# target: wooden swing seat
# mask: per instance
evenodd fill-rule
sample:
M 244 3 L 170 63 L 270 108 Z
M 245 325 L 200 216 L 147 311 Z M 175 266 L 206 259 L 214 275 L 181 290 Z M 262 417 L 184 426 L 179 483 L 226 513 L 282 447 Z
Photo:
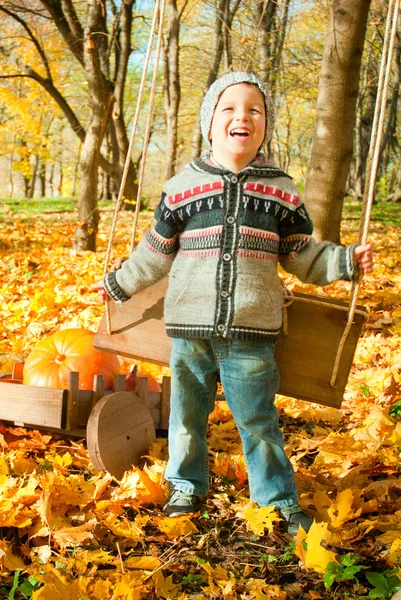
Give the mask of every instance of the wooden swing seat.
M 287 335 L 283 332 L 279 337 L 276 347 L 276 357 L 281 379 L 279 394 L 334 407 L 340 407 L 359 336 L 367 317 L 366 310 L 358 306 L 354 315 L 352 325 L 343 348 L 335 385 L 331 387 L 330 382 L 339 344 L 347 323 L 348 303 L 322 296 L 294 293 L 291 303 L 285 309 L 287 316 Z M 171 339 L 167 336 L 164 325 L 163 306 L 167 282 L 167 277 L 156 284 L 140 292 L 119 306 L 109 302 L 111 333 L 107 334 L 106 315 L 102 318 L 94 343 L 96 348 L 131 358 L 168 366 L 171 349 Z

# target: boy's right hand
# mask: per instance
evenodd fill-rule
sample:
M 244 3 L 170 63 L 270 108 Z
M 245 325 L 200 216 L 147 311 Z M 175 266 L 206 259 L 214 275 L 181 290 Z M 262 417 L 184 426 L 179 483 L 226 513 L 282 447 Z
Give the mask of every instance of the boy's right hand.
M 94 291 L 98 291 L 101 303 L 104 305 L 108 298 L 108 295 L 104 287 L 103 279 L 91 285 L 91 289 Z M 116 260 L 111 266 L 111 272 L 114 272 L 120 269 L 122 265 L 129 258 L 125 257 Z
M 99 281 L 95 283 L 90 286 L 92 291 L 98 291 L 100 299 L 100 302 L 104 305 L 108 297 L 108 295 L 104 287 L 103 279 Z

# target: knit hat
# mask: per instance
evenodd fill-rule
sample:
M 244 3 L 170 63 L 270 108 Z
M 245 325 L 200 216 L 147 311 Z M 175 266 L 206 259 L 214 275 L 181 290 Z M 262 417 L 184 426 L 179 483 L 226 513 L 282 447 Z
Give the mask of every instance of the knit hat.
M 261 80 L 251 73 L 236 71 L 224 75 L 215 81 L 206 92 L 200 110 L 200 122 L 202 135 L 205 141 L 210 145 L 209 135 L 213 117 L 216 106 L 221 95 L 227 88 L 233 85 L 244 83 L 255 84 L 263 94 L 265 102 L 266 116 L 266 125 L 264 142 L 270 140 L 273 134 L 275 119 L 275 110 L 269 92 Z

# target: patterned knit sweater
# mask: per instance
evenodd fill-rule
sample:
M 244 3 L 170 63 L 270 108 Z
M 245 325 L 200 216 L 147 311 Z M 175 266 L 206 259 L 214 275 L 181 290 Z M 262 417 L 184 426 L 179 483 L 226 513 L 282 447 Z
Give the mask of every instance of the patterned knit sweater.
M 167 182 L 159 205 L 155 212 L 155 223 L 119 271 L 107 274 L 104 281 L 106 291 L 117 302 L 123 302 L 134 294 L 170 274 L 164 308 L 167 333 L 172 337 L 197 338 L 221 337 L 272 341 L 278 336 L 282 322 L 283 290 L 277 269 L 279 262 L 287 272 L 295 274 L 303 281 L 323 285 L 339 279 L 351 280 L 356 269 L 353 257 L 354 245 L 345 248 L 328 242 L 317 243 L 312 237 L 313 226 L 297 189 L 290 177 L 269 163 L 260 155 L 243 170 L 235 174 L 215 163 L 208 153 L 204 154 Z

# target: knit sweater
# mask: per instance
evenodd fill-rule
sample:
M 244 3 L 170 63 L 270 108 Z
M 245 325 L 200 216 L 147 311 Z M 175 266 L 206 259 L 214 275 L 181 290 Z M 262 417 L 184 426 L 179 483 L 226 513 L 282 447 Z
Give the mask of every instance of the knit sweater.
M 223 337 L 227 338 L 272 341 L 278 337 L 282 323 L 283 290 L 277 267 L 279 262 L 287 272 L 294 274 L 301 280 L 322 286 L 339 279 L 350 280 L 354 275 L 356 267 L 353 257 L 354 246 L 344 247 L 328 242 L 317 243 L 312 236 L 313 226 L 297 189 L 289 176 L 266 161 L 261 153 L 243 170 L 235 174 L 215 163 L 207 152 L 166 183 L 159 205 L 155 212 L 155 222 L 119 271 L 107 274 L 103 283 L 107 292 L 116 302 L 124 302 L 132 295 L 170 274 L 164 306 L 166 330 L 171 337 L 200 338 Z

